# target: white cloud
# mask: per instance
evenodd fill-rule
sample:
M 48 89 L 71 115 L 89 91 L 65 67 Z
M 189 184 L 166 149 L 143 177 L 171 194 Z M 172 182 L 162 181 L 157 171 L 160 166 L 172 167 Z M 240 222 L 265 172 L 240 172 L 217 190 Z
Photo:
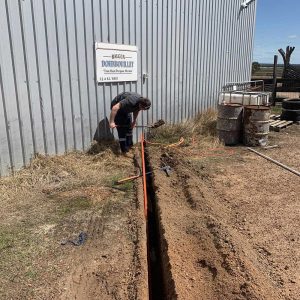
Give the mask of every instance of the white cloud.
M 293 39 L 297 38 L 297 35 L 289 35 L 288 38 Z

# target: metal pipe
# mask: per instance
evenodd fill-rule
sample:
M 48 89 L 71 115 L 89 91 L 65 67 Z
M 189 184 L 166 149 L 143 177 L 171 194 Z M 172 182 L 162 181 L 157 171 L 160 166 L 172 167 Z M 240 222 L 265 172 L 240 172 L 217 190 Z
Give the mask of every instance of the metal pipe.
M 247 149 L 266 159 L 274 163 L 291 172 L 295 174 L 296 175 L 300 176 L 300 172 L 296 171 L 297 170 L 292 169 L 289 167 L 269 157 L 249 147 L 247 147 Z

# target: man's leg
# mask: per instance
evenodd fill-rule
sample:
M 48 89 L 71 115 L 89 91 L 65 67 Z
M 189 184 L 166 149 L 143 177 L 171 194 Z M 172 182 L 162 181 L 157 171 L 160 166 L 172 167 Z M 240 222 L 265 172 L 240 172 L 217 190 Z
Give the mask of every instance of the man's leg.
M 116 117 L 115 118 L 115 122 L 117 126 L 118 135 L 119 139 L 120 147 L 122 152 L 128 152 L 131 147 L 133 146 L 132 131 L 131 125 L 132 119 L 132 118 L 131 114 L 123 114 L 117 113 Z
M 122 127 L 117 127 L 117 129 L 119 140 L 120 148 L 122 153 L 126 153 L 128 151 L 128 147 L 126 141 L 126 128 Z
M 128 129 L 127 127 L 126 138 L 126 144 L 129 150 L 133 145 L 133 140 L 131 124 L 132 120 L 131 114 L 129 114 L 127 119 Z
M 115 124 L 117 125 L 117 129 L 119 140 L 119 142 L 122 153 L 126 153 L 128 150 L 127 142 L 126 138 L 127 130 L 128 130 L 127 119 L 128 118 L 127 114 L 125 114 L 117 113 L 116 117 L 115 118 Z

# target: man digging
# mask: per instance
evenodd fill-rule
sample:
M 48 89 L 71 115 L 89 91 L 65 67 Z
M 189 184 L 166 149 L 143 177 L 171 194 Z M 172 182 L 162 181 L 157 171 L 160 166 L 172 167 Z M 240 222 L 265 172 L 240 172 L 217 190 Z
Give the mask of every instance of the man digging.
M 142 96 L 136 93 L 130 92 L 123 92 L 115 97 L 111 103 L 110 128 L 117 128 L 119 140 L 121 151 L 125 155 L 133 145 L 132 134 L 132 130 L 135 126 L 138 115 L 141 110 L 148 110 L 151 106 L 151 102 L 149 99 Z M 133 114 L 133 119 L 131 114 L 131 113 Z

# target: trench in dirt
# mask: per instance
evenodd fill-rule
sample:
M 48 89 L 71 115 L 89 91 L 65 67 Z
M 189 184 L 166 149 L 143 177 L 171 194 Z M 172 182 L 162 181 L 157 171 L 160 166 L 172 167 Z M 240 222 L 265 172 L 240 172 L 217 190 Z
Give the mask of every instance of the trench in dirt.
M 148 275 L 149 297 L 150 300 L 171 299 L 177 299 L 176 295 L 174 282 L 172 278 L 171 269 L 167 252 L 167 243 L 164 237 L 163 230 L 160 220 L 160 214 L 155 191 L 155 186 L 153 177 L 152 174 L 147 175 L 147 187 L 148 207 L 147 230 L 147 245 Z M 153 171 L 149 159 L 148 151 L 145 151 L 145 160 L 146 172 L 150 172 Z

